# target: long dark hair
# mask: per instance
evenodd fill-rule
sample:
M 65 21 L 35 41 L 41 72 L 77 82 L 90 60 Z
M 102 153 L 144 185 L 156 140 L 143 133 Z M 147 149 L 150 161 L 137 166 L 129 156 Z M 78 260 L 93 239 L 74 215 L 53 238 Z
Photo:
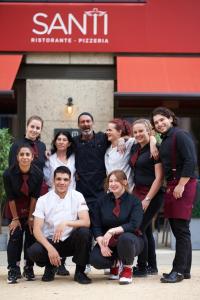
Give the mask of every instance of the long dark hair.
M 52 154 L 53 154 L 57 152 L 56 141 L 59 136 L 62 135 L 66 136 L 66 137 L 71 144 L 67 149 L 66 152 L 66 157 L 69 158 L 74 151 L 75 145 L 72 137 L 69 131 L 63 130 L 61 130 L 57 132 L 53 140 L 52 141 L 51 146 L 52 144 L 51 153 Z

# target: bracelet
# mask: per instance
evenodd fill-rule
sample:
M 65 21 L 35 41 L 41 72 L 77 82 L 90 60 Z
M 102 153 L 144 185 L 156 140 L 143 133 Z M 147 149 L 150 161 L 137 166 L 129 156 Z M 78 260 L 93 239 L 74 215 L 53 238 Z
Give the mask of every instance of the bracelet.
M 12 219 L 12 221 L 19 220 L 19 217 L 16 217 Z

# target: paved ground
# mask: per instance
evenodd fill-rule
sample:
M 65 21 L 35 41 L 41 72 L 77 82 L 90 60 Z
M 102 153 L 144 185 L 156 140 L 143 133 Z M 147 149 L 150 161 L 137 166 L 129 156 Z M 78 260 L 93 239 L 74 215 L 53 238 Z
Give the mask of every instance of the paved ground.
M 7 300 L 12 299 L 39 300 L 50 299 L 57 300 L 77 300 L 75 299 L 94 300 L 98 299 L 105 300 L 113 300 L 118 299 L 122 300 L 126 299 L 139 300 L 144 299 L 153 300 L 157 299 L 166 300 L 170 299 L 177 300 L 181 300 L 200 299 L 200 251 L 193 251 L 193 260 L 192 279 L 175 284 L 161 284 L 159 280 L 162 272 L 169 271 L 172 259 L 174 255 L 174 251 L 166 249 L 157 249 L 157 255 L 159 270 L 159 275 L 155 276 L 150 276 L 146 278 L 135 278 L 132 284 L 125 286 L 121 286 L 116 282 L 107 280 L 106 276 L 100 271 L 93 269 L 89 276 L 93 279 L 93 283 L 89 285 L 83 286 L 73 281 L 74 266 L 69 257 L 67 260 L 68 268 L 72 276 L 64 277 L 57 276 L 54 282 L 47 283 L 41 282 L 41 278 L 43 270 L 37 267 L 34 269 L 37 276 L 36 281 L 32 282 L 28 282 L 23 279 L 17 284 L 13 285 L 8 285 L 6 282 L 7 275 L 6 262 L 6 252 L 0 252 L 0 300 Z
M 17 300 L 77 300 L 129 300 L 184 300 L 200 300 L 200 251 L 193 251 L 193 256 L 192 279 L 183 281 L 176 284 L 160 284 L 160 278 L 163 272 L 169 272 L 171 269 L 171 263 L 174 256 L 174 252 L 168 248 L 157 249 L 157 257 L 159 272 L 159 274 L 155 276 L 149 276 L 146 278 L 134 278 L 133 283 L 125 286 L 120 286 L 117 281 L 109 281 L 102 271 L 100 271 L 93 269 L 89 276 L 94 280 L 92 284 L 84 286 L 73 281 L 74 265 L 69 257 L 67 260 L 67 267 L 71 274 L 69 277 L 65 277 L 57 276 L 55 281 L 49 283 L 41 282 L 41 277 L 43 273 L 43 269 L 35 267 L 36 281 L 28 282 L 23 279 L 21 279 L 19 283 L 14 285 L 8 285 L 6 281 L 7 277 L 7 267 L 6 269 L 7 260 L 5 251 L 0 251 L 0 300 L 8 300 L 12 299 Z M 162 247 L 161 239 L 161 235 L 158 236 L 159 247 Z

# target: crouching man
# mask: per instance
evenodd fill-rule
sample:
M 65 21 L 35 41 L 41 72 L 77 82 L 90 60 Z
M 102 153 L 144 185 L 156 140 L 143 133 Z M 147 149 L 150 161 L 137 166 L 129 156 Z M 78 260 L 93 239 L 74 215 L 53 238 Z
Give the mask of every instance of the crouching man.
M 46 268 L 42 277 L 42 281 L 50 281 L 54 280 L 56 269 L 61 263 L 61 258 L 64 257 L 73 256 L 73 261 L 76 265 L 74 280 L 82 284 L 86 284 L 91 283 L 91 279 L 86 276 L 85 272 L 85 267 L 88 262 L 90 247 L 90 232 L 89 230 L 90 222 L 87 205 L 82 194 L 74 190 L 68 189 L 70 183 L 71 173 L 69 169 L 64 166 L 59 166 L 54 172 L 54 189 L 38 199 L 34 213 L 34 235 L 37 241 L 28 250 L 28 256 L 39 266 Z

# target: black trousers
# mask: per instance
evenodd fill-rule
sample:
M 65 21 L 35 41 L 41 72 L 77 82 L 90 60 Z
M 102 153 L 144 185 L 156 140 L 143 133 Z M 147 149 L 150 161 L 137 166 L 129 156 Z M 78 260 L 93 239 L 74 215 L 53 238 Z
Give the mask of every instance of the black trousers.
M 26 262 L 26 266 L 33 266 L 34 263 L 31 261 L 27 253 L 27 249 L 35 242 L 35 238 L 34 237 L 30 232 L 27 222 L 27 218 L 22 218 L 24 219 L 20 219 L 21 226 L 21 230 L 18 226 L 15 230 L 13 234 L 9 236 L 9 239 L 7 248 L 7 252 L 8 268 L 10 268 L 15 267 L 20 260 L 23 247 L 24 245 L 24 259 Z M 24 238 L 25 235 L 25 240 Z
M 69 237 L 65 240 L 58 243 L 54 243 L 52 240 L 48 240 L 55 248 L 58 252 L 60 256 L 60 257 L 64 257 L 73 256 L 73 262 L 80 266 L 84 266 L 88 263 L 89 259 L 90 243 L 90 230 L 87 228 L 79 228 L 75 230 L 74 230 Z M 28 249 L 28 254 L 31 260 L 35 262 L 39 266 L 43 267 L 49 265 L 51 266 L 47 251 L 40 243 L 36 242 Z
M 127 232 L 121 234 L 118 239 L 116 247 L 112 248 L 113 253 L 111 257 L 104 257 L 101 253 L 101 252 L 100 248 L 98 244 L 96 244 L 91 253 L 90 258 L 90 264 L 96 268 L 97 269 L 106 269 L 111 267 L 116 259 L 117 259 L 121 260 L 124 265 L 132 265 L 134 260 L 134 257 L 139 255 L 143 248 L 143 238 L 139 237 L 132 233 L 127 233 Z
M 176 240 L 176 248 L 175 257 L 173 261 L 173 270 L 178 272 L 182 274 L 186 273 L 190 273 L 192 260 L 192 254 L 191 237 L 189 225 L 190 224 L 190 220 L 177 219 L 171 219 L 170 217 L 169 221 L 171 228 Z
M 148 259 L 148 255 L 151 259 L 151 263 L 150 267 L 157 268 L 156 258 L 155 247 L 155 243 L 152 230 L 152 220 L 155 215 L 160 209 L 162 205 L 163 201 L 163 197 L 164 193 L 160 190 L 156 195 L 151 201 L 145 213 L 144 212 L 143 220 L 142 224 L 140 228 L 143 233 L 144 242 L 144 246 L 143 250 L 139 256 L 138 257 L 138 264 L 139 268 L 145 268 L 147 265 Z

